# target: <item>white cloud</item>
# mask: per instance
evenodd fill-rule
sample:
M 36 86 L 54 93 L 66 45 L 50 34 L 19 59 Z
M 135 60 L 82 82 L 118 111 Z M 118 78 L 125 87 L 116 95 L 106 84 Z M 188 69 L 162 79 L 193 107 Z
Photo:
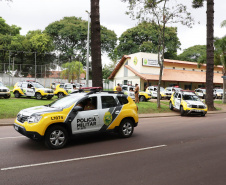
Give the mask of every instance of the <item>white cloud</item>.
M 5 19 L 7 24 L 20 26 L 22 29 L 20 33 L 24 35 L 30 30 L 34 30 L 39 29 L 44 30 L 46 26 L 53 22 L 61 19 L 66 16 L 71 16 L 82 17 L 82 19 L 87 20 L 88 15 L 85 11 L 90 9 L 90 0 L 13 0 L 13 3 L 7 3 L 4 1 L 0 1 L 1 6 L 0 7 L 1 16 Z M 127 5 L 119 0 L 100 0 L 100 16 L 101 24 L 105 26 L 109 29 L 114 30 L 119 37 L 127 29 L 135 26 L 137 22 L 130 19 L 125 13 L 127 9 Z M 206 43 L 206 7 L 198 9 L 191 8 L 191 1 L 177 0 L 179 2 L 186 3 L 194 18 L 196 22 L 195 26 L 191 30 L 185 26 L 178 25 L 171 25 L 178 27 L 178 36 L 181 42 L 181 48 L 184 49 L 194 45 L 200 44 L 202 45 Z M 226 35 L 226 28 L 220 28 L 220 24 L 226 17 L 223 16 L 225 12 L 226 2 L 225 0 L 219 0 L 215 2 L 215 36 L 220 37 Z M 200 22 L 200 24 L 196 23 Z

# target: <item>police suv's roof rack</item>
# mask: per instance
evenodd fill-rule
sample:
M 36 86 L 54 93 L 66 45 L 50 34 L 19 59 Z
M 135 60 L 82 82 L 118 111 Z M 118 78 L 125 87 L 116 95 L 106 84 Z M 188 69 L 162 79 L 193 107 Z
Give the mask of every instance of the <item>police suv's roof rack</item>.
M 110 94 L 125 94 L 123 92 L 115 91 L 100 91 L 102 92 L 106 92 Z
M 192 90 L 179 90 L 183 93 L 186 92 L 184 93 L 189 92 L 196 93 Z
M 79 89 L 79 90 L 71 92 L 71 94 L 84 92 L 84 90 L 83 89 Z

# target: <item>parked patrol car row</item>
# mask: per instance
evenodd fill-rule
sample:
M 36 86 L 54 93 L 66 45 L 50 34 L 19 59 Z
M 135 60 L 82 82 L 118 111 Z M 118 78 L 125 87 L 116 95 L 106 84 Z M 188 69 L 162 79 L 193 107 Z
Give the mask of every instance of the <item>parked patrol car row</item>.
M 13 93 L 15 97 L 16 98 L 20 98 L 21 96 L 30 97 L 34 97 L 39 100 L 45 98 L 50 99 L 55 95 L 59 98 L 61 98 L 75 91 L 78 91 L 75 84 L 67 83 L 61 83 L 57 85 L 56 86 L 54 90 L 53 89 L 45 88 L 39 83 L 34 81 L 26 81 L 22 82 L 17 82 L 14 86 Z

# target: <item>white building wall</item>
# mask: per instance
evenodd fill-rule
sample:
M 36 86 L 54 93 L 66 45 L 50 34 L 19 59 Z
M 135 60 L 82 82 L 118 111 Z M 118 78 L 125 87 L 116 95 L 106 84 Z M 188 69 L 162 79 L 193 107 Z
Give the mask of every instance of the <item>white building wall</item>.
M 143 65 L 143 59 L 159 60 L 158 59 L 158 55 L 156 54 L 140 52 L 138 53 L 137 53 L 129 55 L 132 58 L 128 60 L 129 67 L 130 66 L 138 72 L 142 74 L 148 74 L 159 75 L 160 68 L 155 66 L 147 66 Z

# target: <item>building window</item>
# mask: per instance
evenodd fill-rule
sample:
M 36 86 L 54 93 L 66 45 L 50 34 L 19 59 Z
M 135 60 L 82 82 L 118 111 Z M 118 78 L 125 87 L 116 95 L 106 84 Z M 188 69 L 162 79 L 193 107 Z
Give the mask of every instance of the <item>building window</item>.
M 192 86 L 190 85 L 184 85 L 184 89 L 187 90 L 191 90 Z
M 126 80 L 124 80 L 124 85 L 127 85 L 128 81 Z

